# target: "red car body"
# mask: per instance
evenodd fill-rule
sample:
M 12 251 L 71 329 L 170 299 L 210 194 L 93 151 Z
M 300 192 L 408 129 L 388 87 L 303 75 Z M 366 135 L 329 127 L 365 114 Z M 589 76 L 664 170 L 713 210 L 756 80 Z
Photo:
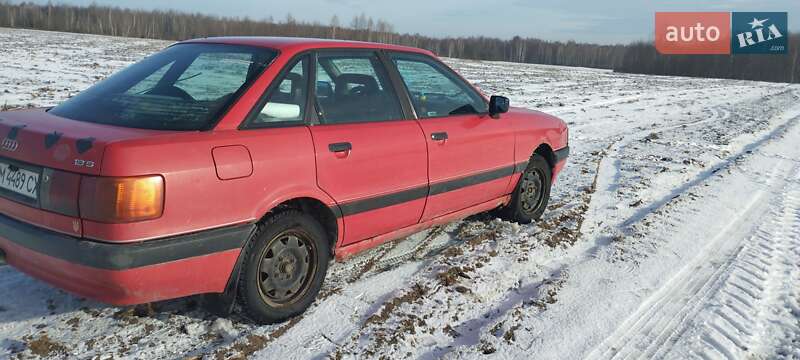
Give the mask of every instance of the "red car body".
M 568 154 L 567 127 L 560 119 L 536 111 L 513 109 L 496 119 L 486 114 L 468 114 L 420 120 L 413 116 L 395 121 L 310 125 L 242 130 L 241 123 L 277 76 L 297 54 L 335 48 L 411 53 L 433 58 L 433 53 L 419 49 L 371 43 L 273 38 L 220 38 L 193 40 L 188 43 L 211 43 L 263 47 L 276 50 L 278 55 L 209 131 L 161 131 L 119 127 L 65 119 L 40 109 L 0 113 L 0 138 L 4 138 L 0 160 L 34 171 L 56 170 L 65 175 L 50 185 L 50 196 L 58 196 L 58 188 L 73 193 L 85 188 L 88 179 L 156 175 L 164 178 L 163 211 L 156 219 L 124 223 L 105 223 L 88 220 L 79 213 L 64 215 L 0 194 L 0 253 L 8 264 L 34 277 L 81 296 L 116 305 L 136 304 L 206 293 L 220 293 L 225 291 L 245 242 L 265 215 L 285 204 L 297 204 L 317 215 L 336 241 L 330 247 L 338 259 L 421 230 L 507 204 L 522 169 L 535 151 L 546 157 L 553 167 L 553 181 L 564 165 Z M 353 149 L 343 152 L 328 151 L 332 143 L 349 142 Z M 447 132 L 446 141 L 432 140 L 433 134 Z

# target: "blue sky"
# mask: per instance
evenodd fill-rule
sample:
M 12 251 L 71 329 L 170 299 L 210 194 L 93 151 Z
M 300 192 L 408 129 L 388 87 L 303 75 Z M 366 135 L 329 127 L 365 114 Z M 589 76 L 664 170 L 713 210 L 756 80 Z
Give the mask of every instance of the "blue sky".
M 249 17 L 255 19 L 273 18 L 277 20 L 285 19 L 287 12 L 300 20 L 328 23 L 335 13 L 343 24 L 349 24 L 352 17 L 363 12 L 372 17 L 385 19 L 394 25 L 397 31 L 437 36 L 482 35 L 509 38 L 515 35 L 554 40 L 573 40 L 585 42 L 612 43 L 652 39 L 654 11 L 789 11 L 790 31 L 800 31 L 800 0 L 566 0 L 562 1 L 548 0 L 406 0 L 396 1 L 374 0 L 174 0 L 53 0 L 57 2 L 85 5 L 92 3 L 146 9 L 171 9 L 225 16 Z M 35 0 L 44 4 L 48 0 Z

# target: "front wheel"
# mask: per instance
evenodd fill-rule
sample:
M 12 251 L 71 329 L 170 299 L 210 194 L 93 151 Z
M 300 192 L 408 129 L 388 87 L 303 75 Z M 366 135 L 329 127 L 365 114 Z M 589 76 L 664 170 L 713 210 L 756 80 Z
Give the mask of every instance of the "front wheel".
M 269 217 L 250 241 L 245 249 L 244 267 L 239 286 L 239 297 L 242 307 L 253 320 L 263 324 L 283 321 L 300 314 L 312 304 L 322 285 L 330 259 L 327 236 L 322 226 L 313 217 L 298 211 L 288 211 Z
M 552 170 L 547 161 L 540 154 L 534 154 L 531 158 L 526 168 L 521 175 L 513 194 L 510 203 L 504 208 L 500 212 L 502 218 L 522 224 L 527 224 L 540 218 L 544 212 L 549 200 L 551 187 L 552 174 Z

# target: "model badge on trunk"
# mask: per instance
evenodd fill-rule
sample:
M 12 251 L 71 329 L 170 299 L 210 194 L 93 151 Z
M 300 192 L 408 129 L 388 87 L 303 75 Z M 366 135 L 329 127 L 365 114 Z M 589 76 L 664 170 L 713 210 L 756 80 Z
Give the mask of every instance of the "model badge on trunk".
M 74 165 L 79 167 L 83 167 L 92 168 L 95 166 L 95 162 L 93 161 L 84 160 L 80 159 L 75 159 L 74 161 Z
M 2 142 L 2 149 L 6 151 L 13 152 L 17 150 L 20 145 L 16 139 L 18 135 L 20 129 L 21 129 L 27 126 L 25 125 L 12 126 L 6 138 Z
M 2 149 L 5 151 L 13 152 L 17 150 L 19 146 L 19 144 L 16 140 L 9 138 L 5 138 L 2 142 Z

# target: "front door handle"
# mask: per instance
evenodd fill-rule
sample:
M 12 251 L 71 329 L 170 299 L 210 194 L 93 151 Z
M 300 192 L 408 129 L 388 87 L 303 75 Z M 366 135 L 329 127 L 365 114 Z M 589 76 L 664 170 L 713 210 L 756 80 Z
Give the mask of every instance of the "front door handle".
M 343 142 L 341 143 L 337 143 L 329 144 L 329 151 L 335 153 L 347 152 L 352 150 L 352 144 L 348 142 Z
M 431 135 L 431 139 L 435 141 L 443 141 L 448 140 L 448 134 L 445 132 L 438 132 L 436 133 L 432 133 Z

